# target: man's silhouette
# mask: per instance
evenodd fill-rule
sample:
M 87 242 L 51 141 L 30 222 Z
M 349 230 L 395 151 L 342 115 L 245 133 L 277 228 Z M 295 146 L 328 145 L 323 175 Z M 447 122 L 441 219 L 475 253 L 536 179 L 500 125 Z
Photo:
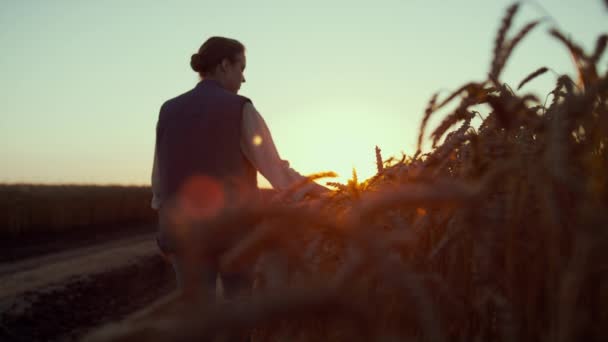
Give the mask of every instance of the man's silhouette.
M 246 66 L 245 47 L 237 40 L 221 37 L 210 37 L 191 58 L 191 68 L 200 74 L 201 80 L 192 90 L 166 101 L 161 107 L 156 128 L 156 139 L 152 181 L 153 198 L 151 206 L 159 211 L 159 227 L 158 242 L 161 249 L 171 259 L 179 286 L 185 298 L 202 293 L 214 298 L 216 278 L 220 273 L 226 298 L 248 290 L 252 283 L 247 273 L 227 274 L 220 272 L 217 262 L 212 256 L 207 259 L 198 260 L 195 269 L 185 268 L 187 256 L 180 241 L 188 240 L 188 232 L 180 230 L 178 223 L 183 213 L 197 215 L 201 218 L 211 217 L 224 208 L 254 200 L 258 197 L 257 170 L 266 177 L 275 189 L 283 190 L 305 178 L 290 167 L 288 162 L 280 158 L 272 139 L 269 129 L 249 98 L 237 94 L 245 79 L 243 75 Z M 320 193 L 328 190 L 323 187 L 313 183 L 308 186 L 307 192 Z

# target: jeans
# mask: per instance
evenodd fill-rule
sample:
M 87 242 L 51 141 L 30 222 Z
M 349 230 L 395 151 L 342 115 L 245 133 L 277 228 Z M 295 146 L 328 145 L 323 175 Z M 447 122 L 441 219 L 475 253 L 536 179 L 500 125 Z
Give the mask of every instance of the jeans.
M 223 298 L 230 299 L 250 292 L 252 283 L 250 277 L 243 273 L 224 273 L 219 271 L 216 265 L 210 265 L 202 265 L 200 270 L 201 290 L 204 296 L 210 299 L 217 298 L 216 283 L 218 276 L 221 281 Z M 176 257 L 172 257 L 171 262 L 175 273 L 177 286 L 178 290 L 182 288 L 184 281 L 183 263 Z
M 211 299 L 216 298 L 216 282 L 218 278 L 221 280 L 223 297 L 227 299 L 233 298 L 240 294 L 246 294 L 251 290 L 252 280 L 248 274 L 244 273 L 229 273 L 220 271 L 216 261 L 210 261 L 197 266 L 200 270 L 199 278 L 201 282 L 201 290 L 204 295 Z M 184 288 L 185 278 L 184 263 L 180 256 L 180 249 L 172 233 L 172 229 L 166 208 L 162 207 L 159 211 L 159 232 L 156 239 L 158 246 L 163 253 L 168 254 L 175 273 L 178 291 Z

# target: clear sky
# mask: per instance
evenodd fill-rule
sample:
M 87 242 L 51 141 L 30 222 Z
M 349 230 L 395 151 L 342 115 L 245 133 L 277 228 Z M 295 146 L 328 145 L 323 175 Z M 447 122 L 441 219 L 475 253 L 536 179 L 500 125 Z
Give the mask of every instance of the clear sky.
M 378 144 L 385 156 L 414 153 L 418 130 L 425 104 L 435 91 L 443 90 L 443 95 L 468 81 L 485 79 L 490 63 L 494 38 L 505 9 L 512 1 L 494 0 L 406 0 L 346 1 L 324 0 L 290 1 L 250 1 L 20 0 L 1 0 L 0 5 L 0 155 L 0 182 L 149 184 L 158 111 L 163 102 L 194 87 L 198 77 L 189 67 L 189 58 L 209 36 L 218 35 L 239 39 L 247 48 L 246 82 L 239 93 L 251 98 L 269 126 L 282 158 L 303 174 L 329 170 L 337 171 L 345 181 L 355 166 L 362 180 L 374 174 L 375 167 L 374 147 Z M 574 72 L 567 51 L 546 33 L 555 24 L 589 51 L 600 33 L 608 31 L 608 12 L 601 0 L 540 0 L 525 2 L 510 34 L 531 19 L 552 16 L 530 35 L 513 54 L 502 79 L 515 87 L 524 76 L 544 65 L 561 74 Z M 551 89 L 557 77 L 548 72 L 521 91 L 533 91 L 544 97 Z M 606 71 L 607 58 L 601 64 Z M 430 122 L 435 125 L 442 115 Z

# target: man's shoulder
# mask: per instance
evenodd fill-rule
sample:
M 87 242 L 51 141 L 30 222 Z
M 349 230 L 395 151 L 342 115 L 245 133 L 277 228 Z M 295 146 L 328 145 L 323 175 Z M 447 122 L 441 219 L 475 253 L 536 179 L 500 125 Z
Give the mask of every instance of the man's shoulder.
M 168 115 L 172 112 L 179 111 L 178 107 L 179 108 L 183 106 L 184 104 L 188 102 L 188 98 L 192 97 L 192 90 L 188 91 L 174 97 L 168 99 L 163 102 L 160 109 L 160 115 L 163 116 Z
M 219 89 L 218 94 L 224 98 L 235 102 L 245 103 L 243 102 L 253 102 L 248 97 L 238 94 L 236 94 L 227 90 L 223 89 Z
M 161 115 L 168 115 L 162 113 L 169 113 L 177 111 L 185 105 L 192 102 L 192 98 L 200 96 L 200 93 L 195 92 L 194 89 L 176 96 L 165 101 L 162 103 L 160 111 Z M 206 94 L 224 103 L 237 103 L 241 105 L 251 104 L 253 103 L 251 99 L 243 95 L 237 94 L 221 89 L 222 90 L 216 89 L 213 94 Z
M 253 105 L 253 103 L 251 99 L 245 96 L 241 95 L 236 95 L 239 96 L 245 103 L 245 104 L 249 103 L 249 104 Z
M 191 96 L 192 92 L 192 90 L 190 90 L 174 97 L 168 99 L 162 104 L 161 108 L 169 109 L 170 108 L 174 106 L 178 105 L 183 102 L 189 97 Z

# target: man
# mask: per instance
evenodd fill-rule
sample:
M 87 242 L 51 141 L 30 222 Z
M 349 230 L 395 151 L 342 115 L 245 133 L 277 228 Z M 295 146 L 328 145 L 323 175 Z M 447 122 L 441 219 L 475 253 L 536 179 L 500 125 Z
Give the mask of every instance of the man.
M 237 94 L 245 79 L 243 75 L 246 65 L 245 47 L 237 40 L 221 37 L 210 37 L 191 58 L 191 68 L 199 74 L 201 80 L 194 89 L 167 101 L 161 107 L 156 130 L 155 154 L 152 174 L 153 208 L 159 210 L 159 246 L 172 262 L 179 288 L 186 299 L 196 296 L 201 290 L 212 299 L 215 295 L 215 281 L 219 271 L 217 261 L 211 257 L 207 260 L 200 260 L 200 268 L 191 269 L 185 268 L 187 258 L 178 243 L 189 238 L 188 232 L 179 231 L 176 215 L 187 213 L 203 218 L 212 217 L 226 207 L 235 206 L 257 198 L 257 170 L 266 177 L 275 189 L 282 190 L 305 178 L 290 167 L 288 162 L 280 158 L 266 124 L 249 99 Z M 246 273 L 236 274 L 221 274 L 225 296 L 230 297 L 248 290 L 252 284 Z M 303 193 L 321 194 L 328 189 L 314 183 L 307 186 Z

